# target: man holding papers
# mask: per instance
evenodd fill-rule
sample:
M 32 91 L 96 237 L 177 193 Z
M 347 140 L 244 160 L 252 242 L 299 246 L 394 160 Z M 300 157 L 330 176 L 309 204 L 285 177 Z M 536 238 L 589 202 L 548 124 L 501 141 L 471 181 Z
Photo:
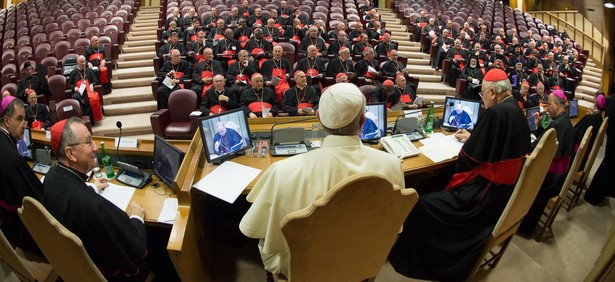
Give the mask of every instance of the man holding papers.
M 44 184 L 43 204 L 50 213 L 65 227 L 79 237 L 92 260 L 106 278 L 110 281 L 120 280 L 125 281 L 143 281 L 148 273 L 148 265 L 145 259 L 147 252 L 147 237 L 143 220 L 145 213 L 142 207 L 135 202 L 131 203 L 128 208 L 128 212 L 123 211 L 102 197 L 93 189 L 87 186 L 85 182 L 89 177 L 85 174 L 96 166 L 95 162 L 97 147 L 87 129 L 81 120 L 75 117 L 56 123 L 51 130 L 51 147 L 53 152 L 58 158 L 58 165 L 51 168 L 46 176 Z
M 288 276 L 290 257 L 279 223 L 288 213 L 307 207 L 342 180 L 357 173 L 366 172 L 378 172 L 398 187 L 405 187 L 403 173 L 399 159 L 390 154 L 362 145 L 359 135 L 365 120 L 365 97 L 355 85 L 347 83 L 336 83 L 323 92 L 316 115 L 328 135 L 323 141 L 320 149 L 275 162 L 265 171 L 247 197 L 248 201 L 254 203 L 240 222 L 240 230 L 248 237 L 261 239 L 258 245 L 266 271 Z
M 455 136 L 461 140 L 467 140 L 459 153 L 453 176 L 446 188 L 441 191 L 422 195 L 406 221 L 402 232 L 389 256 L 389 260 L 396 271 L 406 276 L 418 279 L 450 281 L 463 281 L 470 273 L 480 254 L 480 249 L 493 229 L 506 205 L 522 167 L 524 157 L 530 150 L 529 128 L 523 113 L 511 95 L 511 85 L 505 72 L 494 68 L 485 75 L 482 85 L 483 100 L 486 110 L 478 121 L 471 135 L 465 130 L 460 130 Z

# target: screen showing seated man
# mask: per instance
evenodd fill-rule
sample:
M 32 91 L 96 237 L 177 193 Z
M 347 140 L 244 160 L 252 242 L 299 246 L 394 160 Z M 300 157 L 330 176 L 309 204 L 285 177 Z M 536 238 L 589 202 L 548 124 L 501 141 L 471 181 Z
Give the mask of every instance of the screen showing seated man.
M 570 100 L 569 103 L 569 117 L 573 118 L 578 116 L 578 100 Z
M 154 158 L 154 170 L 155 174 L 159 176 L 162 181 L 171 187 L 184 157 L 184 153 L 172 145 L 168 143 L 162 138 L 156 135 L 155 137 Z
M 463 129 L 467 129 L 472 130 L 477 121 L 480 108 L 480 102 L 471 100 L 462 99 L 450 97 L 446 97 L 445 103 L 444 118 L 443 126 L 448 128 Z
M 25 127 L 24 132 L 23 139 L 17 141 L 16 146 L 19 153 L 22 157 L 32 160 L 33 159 L 33 155 L 31 145 L 31 136 L 30 129 Z
M 362 128 L 362 131 L 360 135 L 361 140 L 367 141 L 368 140 L 377 140 L 385 136 L 386 120 L 386 103 L 374 103 L 366 105 L 366 113 L 365 111 L 366 120 Z
M 535 115 L 540 113 L 540 107 L 534 107 L 526 110 L 526 116 L 530 130 L 530 131 L 534 131 L 538 128 L 537 127 L 535 120 Z
M 247 119 L 242 109 L 235 110 L 226 112 L 216 115 L 205 117 L 200 119 L 200 130 L 207 159 L 209 162 L 220 161 L 226 156 L 242 151 L 251 145 L 249 129 L 247 123 Z

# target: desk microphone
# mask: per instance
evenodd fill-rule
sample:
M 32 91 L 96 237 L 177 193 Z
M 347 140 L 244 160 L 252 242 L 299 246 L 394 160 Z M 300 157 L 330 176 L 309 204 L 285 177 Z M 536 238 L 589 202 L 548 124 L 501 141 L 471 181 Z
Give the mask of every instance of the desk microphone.
M 417 113 L 422 112 L 422 109 L 419 109 L 415 110 L 407 110 L 405 111 L 396 118 L 394 126 L 392 132 L 392 134 L 396 134 L 398 120 L 403 117 L 406 117 L 406 115 L 414 114 Z M 434 106 L 434 110 L 436 108 L 445 107 L 443 106 L 438 105 Z
M 122 123 L 121 121 L 117 121 L 116 124 L 117 128 L 119 128 L 119 134 L 118 141 L 116 145 L 116 156 L 118 162 L 119 160 L 119 148 L 121 140 L 122 134 Z
M 270 144 L 273 144 L 273 136 L 274 128 L 279 125 L 293 123 L 306 121 L 311 120 L 317 119 L 316 118 L 315 116 L 311 116 L 311 117 L 295 120 L 279 122 L 273 124 L 270 130 Z

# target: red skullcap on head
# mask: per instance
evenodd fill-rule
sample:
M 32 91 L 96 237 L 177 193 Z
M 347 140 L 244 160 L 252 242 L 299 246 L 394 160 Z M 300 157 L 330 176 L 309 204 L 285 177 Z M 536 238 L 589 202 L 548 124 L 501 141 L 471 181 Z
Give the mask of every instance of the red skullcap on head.
M 342 76 L 346 76 L 346 74 L 341 72 L 336 75 L 336 79 L 338 79 L 342 77 Z
M 205 35 L 205 32 L 204 31 L 200 31 L 196 34 L 199 35 Z
M 522 85 L 528 85 L 530 84 L 526 81 L 523 81 Z
M 33 89 L 29 89 L 27 92 L 27 96 L 28 95 L 35 92 Z
M 401 75 L 397 75 L 395 78 L 395 80 L 400 79 L 398 78 L 402 78 L 405 76 Z
M 57 153 L 63 131 L 67 121 L 67 119 L 63 120 L 58 122 L 52 126 L 51 131 L 51 148 L 53 153 L 57 156 L 59 154 Z
M 394 85 L 392 81 L 388 79 L 384 81 L 383 86 L 392 86 Z
M 294 72 L 293 77 L 297 76 L 299 73 L 305 73 L 303 71 L 299 70 L 298 70 Z
M 567 99 L 563 91 L 558 89 L 559 90 L 556 90 L 550 93 L 557 97 L 564 100 L 568 100 Z
M 506 74 L 503 70 L 495 68 L 490 70 L 489 70 L 484 77 L 484 81 L 488 81 L 495 82 L 504 80 L 508 78 Z

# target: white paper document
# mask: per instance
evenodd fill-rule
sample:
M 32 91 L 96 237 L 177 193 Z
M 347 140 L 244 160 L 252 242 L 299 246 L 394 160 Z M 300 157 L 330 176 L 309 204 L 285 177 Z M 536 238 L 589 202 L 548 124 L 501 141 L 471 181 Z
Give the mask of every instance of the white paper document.
M 456 157 L 459 153 L 464 144 L 458 141 L 453 134 L 446 136 L 441 133 L 436 133 L 427 138 L 419 141 L 425 146 L 420 147 L 421 152 L 435 163 L 439 162 Z
M 103 190 L 100 194 L 101 196 L 109 201 L 115 205 L 122 210 L 126 210 L 134 194 L 136 189 L 131 187 L 118 185 L 109 182 L 109 186 Z
M 172 78 L 171 78 L 167 76 L 166 75 L 164 81 L 163 79 L 163 84 L 168 87 L 168 88 L 173 89 L 175 85 L 175 83 Z
M 178 199 L 176 198 L 167 198 L 164 202 L 162 210 L 157 220 L 159 222 L 164 223 L 173 224 L 177 213 L 178 207 Z
M 82 83 L 79 88 L 78 91 L 81 95 L 83 95 L 86 88 L 86 83 Z
M 247 186 L 251 182 L 258 176 L 261 170 L 246 166 L 230 161 L 226 161 L 194 185 L 193 187 L 220 199 L 232 204 Z

